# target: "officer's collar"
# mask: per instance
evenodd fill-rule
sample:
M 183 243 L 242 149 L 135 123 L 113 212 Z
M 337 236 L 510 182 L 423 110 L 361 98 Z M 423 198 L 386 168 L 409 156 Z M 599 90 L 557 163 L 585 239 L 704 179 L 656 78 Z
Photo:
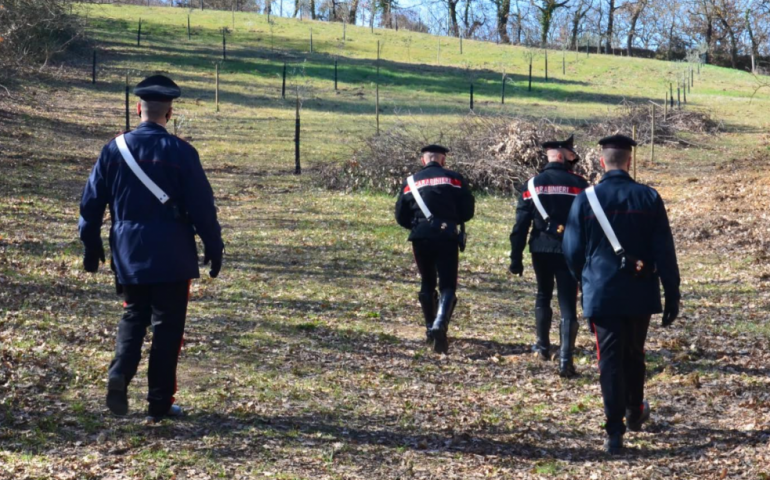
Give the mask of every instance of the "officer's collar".
M 441 167 L 441 165 L 437 162 L 434 161 L 430 162 L 422 168 L 437 167 Z
M 602 182 L 609 179 L 616 179 L 614 178 L 629 180 L 633 181 L 629 173 L 623 170 L 617 169 L 618 170 L 613 170 L 606 172 L 603 176 L 601 180 Z
M 137 130 L 141 129 L 145 129 L 166 133 L 167 129 L 161 125 L 157 123 L 149 121 L 145 121 L 141 123 L 138 125 Z
M 569 169 L 565 163 L 557 162 L 548 162 L 542 170 L 554 169 L 567 170 Z

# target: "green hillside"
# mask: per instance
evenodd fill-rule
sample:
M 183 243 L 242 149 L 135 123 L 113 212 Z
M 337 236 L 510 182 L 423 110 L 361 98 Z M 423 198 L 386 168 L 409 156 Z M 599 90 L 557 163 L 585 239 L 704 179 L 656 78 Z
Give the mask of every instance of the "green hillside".
M 192 38 L 188 41 L 186 9 L 82 4 L 76 11 L 87 19 L 88 38 L 98 49 L 98 82 L 91 85 L 91 52 L 86 50 L 5 83 L 11 93 L 0 98 L 0 478 L 278 478 L 282 479 L 509 478 L 768 478 L 769 294 L 767 199 L 770 195 L 770 177 L 760 166 L 767 162 L 770 90 L 754 93 L 758 80 L 746 73 L 707 66 L 697 75 L 686 108 L 706 110 L 725 125 L 722 135 L 685 134 L 687 145 L 656 145 L 656 164 L 645 163 L 649 146 L 639 148 L 639 178 L 662 192 L 673 225 L 683 280 L 683 317 L 665 331 L 655 316 L 647 345 L 647 394 L 654 411 L 646 431 L 627 435 L 628 453 L 615 462 L 601 452 L 603 414 L 593 338 L 581 323 L 576 355 L 580 378 L 564 382 L 556 376 L 556 364 L 533 359 L 535 278 L 527 257 L 522 279 L 507 273 L 513 198 L 480 194 L 460 267 L 459 303 L 451 328 L 451 354 L 437 357 L 424 343 L 417 300 L 418 278 L 405 232 L 392 219 L 394 198 L 383 194 L 327 192 L 313 182 L 319 164 L 343 160 L 375 130 L 376 44 L 381 43 L 381 129 L 403 120 L 428 133 L 451 128 L 469 112 L 469 86 L 475 84 L 475 114 L 547 118 L 568 128 L 602 120 L 624 101 L 662 103 L 668 85 L 685 66 L 657 61 L 548 51 L 551 75 L 545 83 L 543 51 L 536 51 L 532 92 L 527 91 L 525 49 L 465 40 L 461 56 L 457 39 L 349 26 L 342 43 L 343 25 L 263 17 L 231 12 L 191 11 Z M 124 84 L 163 71 L 180 83 L 184 95 L 173 107 L 181 133 L 197 148 L 215 192 L 227 250 L 221 278 L 194 281 L 180 368 L 178 401 L 190 412 L 182 421 L 144 424 L 146 360 L 130 389 L 131 415 L 113 418 L 104 407 L 107 369 L 122 308 L 107 266 L 94 276 L 83 272 L 77 228 L 79 194 L 102 146 L 124 126 Z M 302 105 L 303 175 L 294 176 L 294 111 L 299 89 Z M 215 63 L 221 60 L 221 27 L 227 27 L 228 60 L 221 64 L 220 112 L 214 110 Z M 505 106 L 500 105 L 502 69 L 510 76 Z M 281 71 L 287 62 L 287 100 L 281 100 Z M 339 91 L 333 84 L 335 58 L 339 66 Z M 143 38 L 137 47 L 136 28 L 141 17 Z M 577 141 L 585 147 L 597 141 L 583 135 Z
M 670 84 L 688 73 L 686 64 L 548 50 L 549 78 L 545 79 L 545 51 L 464 40 L 461 55 L 459 39 L 400 31 L 347 27 L 337 24 L 272 17 L 270 25 L 265 15 L 180 9 L 105 5 L 83 7 L 94 44 L 99 48 L 101 86 L 99 90 L 115 107 L 114 126 L 122 126 L 121 97 L 124 74 L 130 73 L 132 82 L 148 72 L 164 71 L 178 79 L 186 94 L 176 109 L 184 117 L 197 119 L 185 135 L 217 135 L 202 119 L 214 113 L 215 63 L 222 60 L 222 27 L 227 28 L 227 60 L 221 64 L 220 113 L 213 118 L 229 122 L 226 136 L 259 142 L 252 159 L 264 165 L 292 152 L 293 118 L 297 89 L 303 100 L 303 128 L 307 157 L 311 162 L 343 157 L 350 151 L 338 147 L 376 130 L 375 109 L 376 54 L 378 42 L 381 50 L 380 97 L 382 129 L 400 118 L 430 127 L 450 123 L 469 112 L 469 86 L 473 82 L 476 114 L 505 114 L 546 118 L 569 124 L 605 116 L 622 101 L 662 104 Z M 737 102 L 745 106 L 758 82 L 748 73 L 708 66 L 695 78 L 695 88 L 688 96 L 688 106 L 706 107 L 729 124 L 757 127 L 770 119 L 768 104 L 770 91 L 760 92 L 749 108 L 755 116 L 735 108 Z M 280 100 L 283 63 L 287 62 L 287 101 Z M 533 87 L 528 91 L 528 57 L 533 57 Z M 501 105 L 502 74 L 507 74 L 506 103 Z M 138 22 L 142 20 L 142 46 L 136 46 Z M 334 91 L 334 61 L 338 61 L 338 92 Z M 191 39 L 186 38 L 188 13 L 191 26 Z M 206 146 L 228 149 L 214 140 Z M 314 51 L 310 54 L 311 31 Z M 590 144 L 595 139 L 579 139 Z

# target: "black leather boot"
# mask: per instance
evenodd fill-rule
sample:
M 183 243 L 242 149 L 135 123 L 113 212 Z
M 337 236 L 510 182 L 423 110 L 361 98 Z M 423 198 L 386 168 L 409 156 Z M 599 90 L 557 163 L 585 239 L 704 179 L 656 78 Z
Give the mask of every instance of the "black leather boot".
M 536 323 L 536 329 L 537 341 L 533 348 L 540 359 L 546 361 L 550 360 L 550 341 L 549 334 L 551 326 L 553 313 L 550 307 L 536 307 L 535 311 Z
M 431 332 L 431 328 L 436 318 L 438 306 L 438 295 L 435 290 L 429 293 L 423 292 L 419 294 L 419 300 L 423 313 L 426 330 L 426 341 L 428 342 L 432 341 Z
M 626 424 L 628 429 L 635 432 L 641 431 L 643 424 L 649 420 L 651 410 L 648 401 L 644 400 L 641 406 L 637 409 L 626 409 Z
M 448 344 L 447 331 L 450 320 L 457 302 L 454 290 L 446 290 L 442 292 L 439 301 L 437 315 L 430 331 L 430 334 L 434 341 L 434 351 L 437 353 L 448 353 Z
M 560 352 L 560 361 L 559 376 L 563 378 L 571 378 L 577 376 L 573 361 L 573 355 L 578 329 L 578 324 L 576 320 L 562 318 L 560 328 L 561 345 Z
M 605 451 L 609 454 L 613 455 L 618 454 L 622 452 L 624 447 L 623 442 L 623 434 L 619 433 L 609 434 L 605 441 L 604 446 Z
M 108 391 L 106 399 L 106 404 L 111 412 L 116 415 L 122 416 L 127 414 L 129 408 L 127 394 L 127 385 L 125 375 L 116 375 L 109 376 L 108 381 Z

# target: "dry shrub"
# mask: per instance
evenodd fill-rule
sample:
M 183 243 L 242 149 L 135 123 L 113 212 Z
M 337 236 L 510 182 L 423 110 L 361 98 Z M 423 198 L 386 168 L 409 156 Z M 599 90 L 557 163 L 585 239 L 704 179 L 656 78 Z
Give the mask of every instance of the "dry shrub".
M 405 178 L 420 169 L 418 158 L 420 148 L 429 143 L 442 143 L 451 149 L 447 166 L 463 175 L 474 190 L 492 193 L 512 193 L 548 162 L 540 145 L 545 141 L 564 138 L 570 133 L 545 120 L 536 122 L 504 117 L 480 117 L 472 115 L 465 118 L 458 124 L 443 130 L 436 136 L 428 138 L 420 125 L 401 122 L 379 135 L 365 139 L 363 147 L 356 151 L 352 159 L 342 165 L 330 164 L 321 168 L 319 179 L 326 188 L 346 190 L 369 190 L 394 194 L 398 192 Z M 599 173 L 598 156 L 589 155 L 578 164 L 578 173 L 592 177 Z
M 664 143 L 677 146 L 692 146 L 691 142 L 681 137 L 681 133 L 714 135 L 724 130 L 721 122 L 716 121 L 710 113 L 706 111 L 686 109 L 669 111 L 666 116 L 662 107 L 657 107 L 655 114 L 655 144 Z M 605 120 L 585 125 L 583 129 L 586 135 L 598 138 L 618 133 L 630 135 L 635 125 L 637 129 L 636 138 L 640 144 L 649 144 L 652 139 L 652 125 L 651 121 L 652 105 L 624 102 L 607 115 Z
M 53 56 L 64 52 L 83 37 L 84 28 L 82 19 L 76 15 L 69 14 L 72 2 L 68 0 L 3 0 L 0 4 L 0 66 L 27 67 L 40 64 L 46 65 Z

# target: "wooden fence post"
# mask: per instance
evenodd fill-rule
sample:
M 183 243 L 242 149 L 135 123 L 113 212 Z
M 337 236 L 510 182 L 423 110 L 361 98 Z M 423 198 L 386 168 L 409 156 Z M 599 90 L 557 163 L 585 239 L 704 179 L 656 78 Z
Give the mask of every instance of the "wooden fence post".
M 226 61 L 226 27 L 222 27 L 222 47 L 223 61 Z
M 637 172 L 637 147 L 633 147 L 633 178 L 636 179 L 637 175 L 636 170 Z M 637 126 L 634 124 L 632 127 L 632 138 L 635 142 L 636 141 L 637 135 Z
M 379 88 L 380 66 L 380 42 L 378 39 L 377 44 L 377 49 L 376 82 L 376 106 L 375 104 L 376 112 L 376 135 L 379 136 L 380 132 L 379 106 Z
M 683 100 L 683 102 L 686 106 L 687 102 L 687 87 L 686 83 L 683 83 L 682 86 Z
M 506 88 L 507 78 L 504 72 L 502 77 L 501 98 L 501 104 L 503 105 L 505 104 Z
M 334 88 L 335 92 L 338 91 L 338 60 L 335 60 L 334 65 Z
M 654 164 L 655 140 L 655 104 L 652 104 L 651 111 L 651 140 L 650 161 L 650 165 Z
M 130 91 L 129 82 L 129 76 L 130 75 L 126 74 L 125 83 L 125 132 L 128 132 L 130 129 L 130 123 L 129 102 L 129 89 Z
M 673 83 L 670 82 L 670 92 L 669 90 L 670 106 L 673 111 L 674 104 L 673 89 Z
M 677 91 L 677 109 L 680 110 L 681 110 L 681 91 L 680 93 L 681 88 L 682 87 L 678 86 Z
M 470 85 L 470 110 L 473 111 L 474 109 L 474 87 L 472 82 Z
M 140 17 L 139 21 L 137 33 L 137 46 L 140 46 L 141 44 L 141 31 L 142 21 Z
M 301 175 L 300 145 L 301 142 L 300 137 L 301 128 L 300 111 L 300 105 L 299 92 L 297 92 L 296 104 L 295 125 L 295 168 L 294 175 Z
M 97 72 L 97 51 L 95 47 L 93 51 L 92 66 L 92 84 L 96 84 Z
M 548 61 L 547 50 L 545 50 L 545 81 L 547 84 L 548 80 Z
M 215 100 L 216 112 L 219 112 L 219 63 L 217 63 L 216 66 L 216 70 L 215 91 Z
M 284 62 L 282 76 L 282 89 L 281 93 L 282 99 L 286 99 L 286 75 L 287 67 L 286 62 Z

